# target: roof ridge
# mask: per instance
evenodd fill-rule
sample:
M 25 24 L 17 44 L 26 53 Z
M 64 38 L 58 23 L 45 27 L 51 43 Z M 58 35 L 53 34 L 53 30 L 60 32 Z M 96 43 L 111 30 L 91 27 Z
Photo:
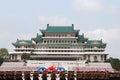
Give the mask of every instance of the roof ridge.
M 47 26 L 50 27 L 74 27 L 72 26 Z
M 74 27 L 74 24 L 70 25 L 58 25 L 60 26 L 55 25 L 51 25 L 47 24 L 47 27 Z

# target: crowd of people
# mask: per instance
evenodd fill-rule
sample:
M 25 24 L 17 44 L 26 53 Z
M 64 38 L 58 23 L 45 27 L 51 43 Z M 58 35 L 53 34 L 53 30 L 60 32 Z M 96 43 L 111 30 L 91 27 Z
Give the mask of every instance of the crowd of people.
M 50 80 L 50 79 L 53 80 L 57 80 L 55 79 L 60 80 L 120 80 L 120 72 L 115 72 L 99 71 L 85 71 L 87 72 L 80 71 L 74 72 L 76 71 L 70 71 L 66 72 L 62 71 L 58 72 L 52 71 L 48 73 L 45 71 L 44 71 L 40 73 L 36 71 L 34 72 L 27 71 L 23 72 L 19 71 L 0 71 L 0 80 Z M 49 77 L 51 78 L 48 79 L 48 77 Z M 49 76 L 47 75 L 50 74 Z M 31 78 L 32 76 L 32 79 Z

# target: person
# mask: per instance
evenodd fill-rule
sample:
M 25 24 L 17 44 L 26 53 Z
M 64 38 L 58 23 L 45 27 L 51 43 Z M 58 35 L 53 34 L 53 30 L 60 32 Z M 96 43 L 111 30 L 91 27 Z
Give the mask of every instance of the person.
M 39 80 L 39 76 L 38 72 L 34 72 L 33 75 L 33 80 Z
M 105 74 L 105 80 L 109 80 L 109 72 L 107 71 L 103 73 Z
M 42 80 L 47 80 L 47 76 L 48 77 L 45 70 L 44 72 L 43 70 L 42 77 L 41 75 Z
M 61 71 L 59 74 L 59 78 L 60 76 L 59 80 L 66 80 L 66 77 L 65 72 Z
M 81 74 L 78 70 L 76 74 L 76 79 L 79 80 L 81 80 Z
M 5 80 L 10 80 L 10 72 L 8 70 L 6 73 Z
M 110 72 L 109 75 L 109 80 L 114 80 L 114 77 L 112 72 Z
M 75 71 L 69 71 L 68 74 L 68 80 L 74 80 L 75 77 L 74 72 Z
M 22 80 L 22 72 L 21 71 L 17 71 L 15 76 L 15 80 Z
M 4 76 L 4 72 L 0 72 L 0 80 L 5 80 Z
M 25 80 L 31 80 L 30 76 L 30 72 L 25 72 L 24 74 Z
M 56 80 L 56 76 L 57 77 L 54 70 L 53 72 L 52 70 L 51 76 L 51 80 Z

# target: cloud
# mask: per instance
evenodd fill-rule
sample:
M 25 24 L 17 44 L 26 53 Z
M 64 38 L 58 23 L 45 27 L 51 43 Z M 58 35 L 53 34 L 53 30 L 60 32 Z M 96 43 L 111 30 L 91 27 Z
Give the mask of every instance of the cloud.
M 39 16 L 39 19 L 40 25 L 44 25 L 48 24 L 55 25 L 71 25 L 71 23 L 66 17 L 56 16 Z
M 80 13 L 85 12 L 94 13 L 95 12 L 99 12 L 97 13 L 101 12 L 109 14 L 113 14 L 117 12 L 117 7 L 111 3 L 111 4 L 105 2 L 105 0 L 74 0 L 73 6 L 74 10 Z
M 35 33 L 20 33 L 19 36 L 15 35 L 17 36 L 16 39 L 18 38 L 19 39 L 27 40 L 31 40 L 31 38 L 36 37 L 37 34 Z
M 10 34 L 7 32 L 3 32 L 5 33 L 1 32 L 0 35 L 1 33 L 0 38 L 0 40 L 5 39 L 6 39 L 10 38 Z
M 107 30 L 103 29 L 97 29 L 93 31 L 89 31 L 87 32 L 89 33 L 85 34 L 93 39 L 101 39 L 101 38 L 106 42 L 120 43 L 120 37 L 118 37 L 120 33 L 120 28 L 112 28 Z
M 117 28 L 113 28 L 105 30 L 106 29 L 97 29 L 93 31 L 85 31 L 88 33 L 84 34 L 90 39 L 95 39 L 99 40 L 102 39 L 104 43 L 107 43 L 106 53 L 110 54 L 110 56 L 120 58 L 119 56 L 120 56 L 119 52 L 120 50 L 119 51 L 120 47 L 120 36 L 119 38 L 120 33 L 120 29 L 118 26 Z
M 17 39 L 20 39 L 31 40 L 32 37 L 36 37 L 36 33 L 18 33 L 14 34 L 16 33 L 6 32 L 0 32 L 0 41 L 1 39 L 0 44 L 0 48 L 7 48 L 9 52 L 10 51 L 13 51 L 13 47 L 14 48 L 12 44 L 12 43 L 16 42 Z

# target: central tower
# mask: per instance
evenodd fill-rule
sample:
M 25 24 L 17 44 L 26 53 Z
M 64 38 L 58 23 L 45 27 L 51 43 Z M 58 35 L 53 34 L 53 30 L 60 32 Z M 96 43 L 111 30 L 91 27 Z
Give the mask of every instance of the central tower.
M 36 34 L 38 35 L 34 38 L 32 38 L 33 42 L 34 40 L 36 44 L 35 49 L 33 53 L 35 54 L 33 55 L 31 55 L 32 60 L 33 59 L 42 60 L 55 60 L 55 61 L 57 60 L 70 61 L 83 60 L 95 62 L 104 62 L 106 59 L 106 55 L 108 55 L 104 53 L 106 45 L 106 44 L 101 41 L 103 40 L 88 40 L 88 38 L 86 38 L 85 39 L 84 34 L 79 35 L 79 30 L 75 30 L 74 27 L 73 23 L 72 26 L 51 26 L 48 24 L 47 23 L 47 28 L 44 30 L 40 30 L 42 34 L 43 35 Z

